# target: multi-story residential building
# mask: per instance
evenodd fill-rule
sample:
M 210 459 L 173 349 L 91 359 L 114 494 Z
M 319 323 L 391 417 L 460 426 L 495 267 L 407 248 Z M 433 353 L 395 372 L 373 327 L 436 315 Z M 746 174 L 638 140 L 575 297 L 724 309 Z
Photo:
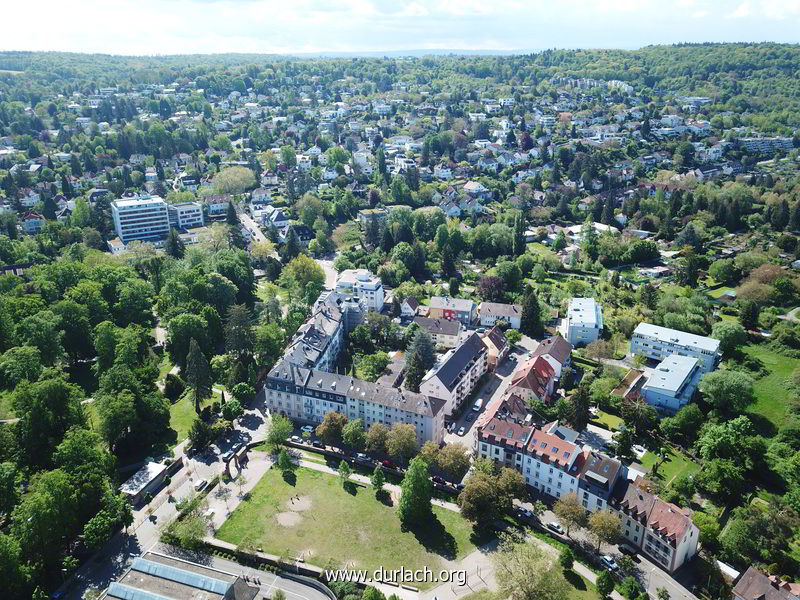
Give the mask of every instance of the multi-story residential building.
M 572 298 L 569 303 L 567 313 L 562 325 L 562 334 L 573 346 L 586 345 L 595 341 L 599 338 L 603 330 L 603 318 L 602 307 L 592 298 Z
M 601 510 L 607 508 L 616 483 L 619 477 L 624 475 L 623 465 L 617 460 L 592 450 L 583 450 L 583 456 L 578 470 L 579 475 L 578 496 L 584 507 L 590 511 Z
M 377 423 L 389 426 L 400 423 L 411 424 L 415 429 L 419 446 L 427 441 L 442 442 L 444 428 L 444 401 L 421 394 L 356 379 L 352 377 L 315 369 L 304 368 L 283 359 L 268 373 L 265 385 L 266 404 L 269 409 L 301 422 L 316 424 L 321 423 L 327 413 L 333 411 L 346 415 L 350 420 L 361 419 L 366 429 Z
M 122 199 L 111 202 L 112 217 L 116 232 L 122 242 L 126 244 L 136 240 L 147 241 L 160 240 L 166 237 L 170 229 L 170 223 L 167 203 L 159 197 L 154 196 L 149 198 L 129 199 Z
M 168 209 L 170 226 L 179 229 L 187 229 L 204 226 L 204 219 L 202 207 L 199 203 L 193 202 L 187 202 L 176 204 L 168 205 Z
M 541 356 L 534 356 L 519 365 L 513 376 L 507 392 L 519 395 L 526 400 L 536 399 L 542 401 L 548 400 L 554 391 L 555 381 L 555 371 L 548 361 Z
M 675 414 L 690 401 L 704 373 L 700 370 L 698 359 L 688 356 L 681 356 L 673 354 L 664 359 L 646 378 L 646 382 L 641 386 L 641 396 L 650 404 L 671 414 Z
M 478 308 L 478 312 L 481 325 L 485 327 L 492 327 L 499 321 L 504 321 L 510 325 L 510 327 L 518 330 L 520 327 L 522 309 L 520 305 L 488 302 L 482 302 Z
M 676 570 L 697 553 L 699 530 L 691 518 L 691 511 L 664 501 L 647 489 L 641 479 L 634 482 L 623 478 L 616 485 L 608 506 L 620 516 L 622 527 L 621 535 L 626 543 L 639 549 L 670 573 Z
M 378 224 L 382 224 L 387 218 L 389 213 L 388 210 L 380 208 L 376 208 L 374 209 L 363 209 L 358 212 L 357 218 L 362 228 L 366 228 L 369 221 L 373 219 L 377 220 Z
M 341 350 L 344 338 L 344 326 L 342 320 L 342 310 L 337 306 L 322 302 L 317 308 L 309 321 L 300 327 L 291 340 L 284 353 L 283 359 L 292 364 L 307 368 L 312 368 L 329 371 L 333 370 Z
M 336 284 L 336 291 L 341 294 L 353 296 L 360 299 L 361 301 L 369 311 L 379 312 L 383 309 L 384 301 L 384 290 L 381 279 L 365 269 L 349 269 L 341 272 L 338 277 Z
M 482 339 L 488 350 L 488 370 L 492 372 L 505 360 L 510 350 L 510 345 L 506 337 L 500 328 L 496 326 L 482 334 Z
M 433 318 L 456 319 L 468 326 L 472 324 L 475 319 L 476 309 L 475 303 L 471 300 L 459 298 L 432 296 L 429 302 L 428 316 Z
M 749 152 L 772 152 L 779 149 L 791 150 L 794 146 L 792 137 L 751 137 L 749 138 L 740 138 L 736 140 L 737 144 Z
M 631 345 L 632 353 L 661 361 L 673 354 L 692 357 L 698 359 L 698 367 L 703 374 L 713 371 L 717 366 L 721 357 L 720 344 L 719 340 L 714 339 L 647 323 L 640 323 L 636 328 L 632 336 Z
M 220 218 L 226 216 L 228 205 L 232 197 L 230 194 L 217 194 L 206 196 L 204 200 L 208 216 L 211 218 Z
M 533 357 L 540 356 L 546 360 L 555 371 L 555 379 L 559 381 L 563 369 L 571 366 L 571 359 L 572 345 L 560 335 L 555 335 L 543 340 L 532 353 Z
M 447 352 L 425 376 L 420 385 L 420 393 L 445 401 L 445 415 L 451 415 L 456 408 L 460 407 L 475 387 L 479 379 L 488 370 L 488 350 L 478 334 L 474 333 L 456 348 Z
M 458 345 L 461 332 L 461 323 L 458 321 L 436 318 L 422 317 L 415 317 L 414 322 L 429 334 L 434 344 L 448 348 L 454 348 Z
M 416 298 L 412 297 L 406 297 L 401 304 L 401 316 L 405 318 L 411 318 L 415 316 L 420 305 Z

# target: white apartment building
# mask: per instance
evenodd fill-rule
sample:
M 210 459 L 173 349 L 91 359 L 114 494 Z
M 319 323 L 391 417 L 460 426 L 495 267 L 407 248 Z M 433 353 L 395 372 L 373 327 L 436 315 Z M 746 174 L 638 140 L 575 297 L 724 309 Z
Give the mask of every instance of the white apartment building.
M 488 349 L 478 334 L 474 333 L 456 348 L 447 352 L 441 360 L 424 376 L 419 389 L 422 394 L 443 400 L 445 404 L 445 414 L 449 415 L 462 404 L 475 387 L 479 379 L 488 369 Z
M 566 316 L 562 323 L 562 333 L 564 338 L 574 346 L 585 345 L 596 341 L 602 333 L 603 327 L 603 318 L 602 307 L 592 298 L 572 298 L 569 303 Z
M 631 353 L 662 361 L 672 354 L 697 358 L 700 371 L 703 374 L 713 371 L 716 367 L 721 357 L 720 344 L 719 340 L 659 326 L 647 323 L 640 323 L 636 328 L 632 336 L 631 345 Z
M 154 196 L 146 199 L 122 199 L 111 202 L 112 217 L 117 234 L 125 245 L 131 241 L 140 240 L 145 241 L 160 240 L 166 237 L 170 228 L 170 222 L 167 203 L 159 197 Z
M 366 307 L 368 311 L 380 312 L 383 308 L 384 304 L 384 289 L 380 279 L 365 269 L 349 269 L 341 272 L 336 283 L 336 292 L 343 295 L 350 295 L 359 298 Z
M 271 371 L 266 379 L 265 390 L 266 403 L 269 409 L 300 422 L 320 424 L 327 413 L 333 411 L 345 414 L 349 420 L 361 419 L 366 430 L 376 423 L 392 426 L 400 423 L 413 425 L 416 431 L 418 444 L 423 445 L 427 441 L 441 442 L 444 434 L 444 401 L 421 394 L 356 379 L 352 377 L 313 369 L 306 369 L 282 360 Z
M 521 322 L 522 305 L 486 302 L 482 302 L 478 308 L 479 319 L 481 326 L 488 327 L 493 327 L 499 321 L 504 321 L 509 324 L 511 328 L 519 330 Z
M 170 205 L 168 207 L 170 226 L 179 229 L 187 229 L 204 226 L 204 219 L 202 207 L 198 202 L 188 202 Z
M 704 373 L 698 367 L 699 362 L 697 358 L 672 354 L 665 359 L 647 376 L 647 381 L 642 385 L 641 392 L 643 398 L 650 404 L 668 413 L 675 414 L 690 401 Z

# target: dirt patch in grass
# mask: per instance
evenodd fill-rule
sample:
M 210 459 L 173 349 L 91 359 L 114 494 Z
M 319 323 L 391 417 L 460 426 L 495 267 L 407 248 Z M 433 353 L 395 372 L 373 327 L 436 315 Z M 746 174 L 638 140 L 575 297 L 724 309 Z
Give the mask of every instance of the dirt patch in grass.
M 310 510 L 312 506 L 312 499 L 308 496 L 302 496 L 298 497 L 294 497 L 287 501 L 287 506 L 291 511 L 300 512 Z
M 302 523 L 303 519 L 301 515 L 296 512 L 282 512 L 275 515 L 277 521 L 281 526 L 286 527 L 294 527 Z

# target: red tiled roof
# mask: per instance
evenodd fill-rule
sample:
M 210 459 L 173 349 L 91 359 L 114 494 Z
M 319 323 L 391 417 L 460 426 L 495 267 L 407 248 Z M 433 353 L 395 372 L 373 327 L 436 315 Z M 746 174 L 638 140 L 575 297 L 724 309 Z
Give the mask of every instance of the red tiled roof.
M 551 378 L 556 374 L 552 366 L 543 358 L 538 356 L 530 359 L 522 364 L 515 373 L 512 378 L 511 386 L 525 388 L 532 390 L 537 397 L 543 398 L 547 391 L 547 386 Z
M 566 467 L 574 457 L 580 453 L 579 447 L 553 434 L 548 433 L 540 429 L 536 429 L 527 447 L 528 452 L 534 454 L 541 460 L 557 466 Z

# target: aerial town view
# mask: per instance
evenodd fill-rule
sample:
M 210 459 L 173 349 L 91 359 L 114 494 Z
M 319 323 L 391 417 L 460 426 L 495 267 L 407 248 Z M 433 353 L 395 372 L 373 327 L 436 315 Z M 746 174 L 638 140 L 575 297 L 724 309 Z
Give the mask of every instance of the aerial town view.
M 360 0 L 126 0 L 105 4 L 44 0 L 36 5 L 4 4 L 0 56 L 0 600 L 800 600 L 800 5 L 797 0 L 536 1 Z

